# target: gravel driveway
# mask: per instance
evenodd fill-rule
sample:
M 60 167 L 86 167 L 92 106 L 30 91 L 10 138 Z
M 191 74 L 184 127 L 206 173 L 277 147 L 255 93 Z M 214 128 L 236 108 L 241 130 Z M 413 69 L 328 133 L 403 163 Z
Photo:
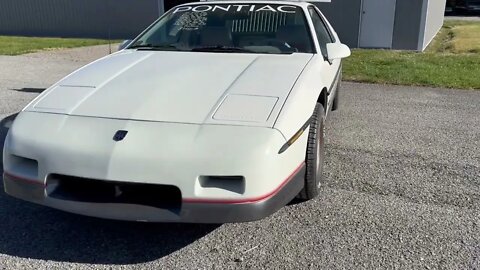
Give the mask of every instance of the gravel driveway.
M 238 224 L 210 225 L 154 224 L 120 222 L 84 217 L 65 213 L 17 200 L 0 192 L 0 268 L 11 269 L 113 269 L 222 269 L 226 268 L 333 269 L 381 268 L 386 269 L 480 269 L 480 91 L 470 91 L 344 83 L 341 109 L 331 114 L 328 124 L 327 143 L 326 185 L 319 198 L 310 202 L 291 204 L 270 217 L 257 222 Z M 0 119 L 18 111 L 40 92 L 56 80 L 85 63 L 107 53 L 106 46 L 0 58 Z M 0 143 L 7 131 L 2 126 Z

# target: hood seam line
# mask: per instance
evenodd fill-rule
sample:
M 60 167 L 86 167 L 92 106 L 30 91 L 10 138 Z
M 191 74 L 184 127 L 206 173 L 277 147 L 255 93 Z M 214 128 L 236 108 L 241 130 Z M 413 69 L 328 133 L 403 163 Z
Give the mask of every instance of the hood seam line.
M 231 83 L 226 88 L 220 97 L 218 98 L 216 103 L 213 109 L 208 113 L 206 118 L 203 121 L 203 123 L 207 122 L 209 119 L 213 119 L 213 116 L 218 110 L 228 94 L 228 92 L 231 88 L 239 79 L 260 57 L 261 56 L 256 56 L 254 60 L 245 67 Z
M 286 96 L 283 103 L 275 120 L 272 127 L 275 128 L 276 125 L 283 109 L 298 81 L 301 76 L 313 58 L 314 56 L 313 54 L 311 57 L 302 69 L 300 73 L 299 73 L 290 90 Z

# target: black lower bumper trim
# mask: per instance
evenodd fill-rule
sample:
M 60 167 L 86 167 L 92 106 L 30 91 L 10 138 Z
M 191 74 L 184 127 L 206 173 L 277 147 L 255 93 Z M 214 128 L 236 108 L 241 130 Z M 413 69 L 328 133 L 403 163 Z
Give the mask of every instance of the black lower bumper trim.
M 214 223 L 247 222 L 262 219 L 274 213 L 289 203 L 300 192 L 304 185 L 305 166 L 304 163 L 301 167 L 280 190 L 271 196 L 263 200 L 250 203 L 232 203 L 218 204 L 195 202 L 182 202 L 180 211 L 171 211 L 167 209 L 161 209 L 150 206 L 131 204 L 118 203 L 114 204 L 110 203 L 103 203 L 81 202 L 48 197 L 45 191 L 45 187 L 41 185 L 34 185 L 31 183 L 17 179 L 7 174 L 4 174 L 4 186 L 7 193 L 17 198 L 73 213 L 102 218 L 122 220 L 158 222 Z

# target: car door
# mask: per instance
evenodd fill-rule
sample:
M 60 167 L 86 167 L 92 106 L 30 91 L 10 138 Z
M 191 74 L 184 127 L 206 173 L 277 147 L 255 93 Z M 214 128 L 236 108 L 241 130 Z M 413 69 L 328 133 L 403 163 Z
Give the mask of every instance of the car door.
M 339 75 L 341 60 L 337 59 L 332 61 L 328 61 L 328 58 L 326 44 L 331 43 L 339 42 L 335 36 L 328 23 L 324 19 L 320 12 L 314 6 L 310 6 L 308 9 L 312 22 L 318 43 L 319 49 L 317 57 L 317 61 L 323 61 L 322 66 L 322 73 L 320 75 L 327 84 L 329 96 L 333 97 L 332 92 L 336 87 L 336 80 Z M 330 97 L 328 101 L 329 108 L 332 100 Z

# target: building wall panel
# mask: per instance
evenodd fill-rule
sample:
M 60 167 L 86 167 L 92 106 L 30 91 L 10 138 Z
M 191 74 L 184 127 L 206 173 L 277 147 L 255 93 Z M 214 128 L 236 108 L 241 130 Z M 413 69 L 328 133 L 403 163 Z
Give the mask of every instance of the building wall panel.
M 133 38 L 162 14 L 164 7 L 164 2 L 169 6 L 175 3 L 188 2 L 184 0 L 0 0 L 0 35 L 48 36 L 63 37 L 75 37 L 129 39 Z M 398 0 L 396 6 L 392 49 L 423 50 L 437 33 L 443 22 L 443 14 L 446 0 Z M 362 0 L 332 0 L 332 3 L 315 3 L 326 16 L 337 32 L 342 42 L 353 48 L 358 48 L 359 40 L 362 9 Z
M 332 0 L 332 3 L 316 3 L 316 4 L 328 20 L 332 25 L 339 36 L 340 40 L 345 44 L 352 48 L 358 47 L 359 33 L 359 26 L 361 18 L 361 12 L 362 0 Z
M 394 30 L 392 48 L 395 49 L 400 49 L 417 50 L 420 37 L 420 33 L 422 17 L 423 2 L 428 0 L 398 0 L 396 8 Z
M 106 38 L 110 37 L 117 39 L 133 38 L 158 17 L 161 9 L 159 0 L 44 0 L 0 0 L 0 35 L 48 36 L 77 37 Z
M 423 50 L 429 45 L 432 40 L 436 35 L 442 26 L 444 21 L 444 17 L 446 2 L 446 0 L 428 0 L 427 8 L 425 25 L 424 34 L 421 50 Z

